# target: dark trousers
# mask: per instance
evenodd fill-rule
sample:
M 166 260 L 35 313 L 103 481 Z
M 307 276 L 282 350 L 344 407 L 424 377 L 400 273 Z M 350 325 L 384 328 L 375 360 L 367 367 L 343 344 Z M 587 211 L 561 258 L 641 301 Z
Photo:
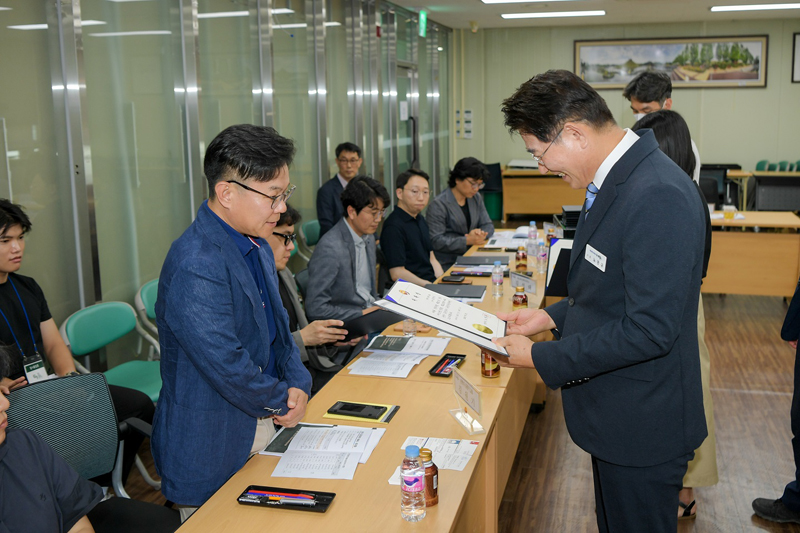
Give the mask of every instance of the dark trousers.
M 596 504 L 597 523 L 600 533 L 621 533 L 638 532 L 659 533 L 674 533 L 677 529 L 677 514 L 678 496 L 687 467 L 694 454 L 691 453 L 662 464 L 648 467 L 631 467 L 612 464 L 592 456 L 592 462 Z
M 781 499 L 785 506 L 791 510 L 796 512 L 800 512 L 800 382 L 800 349 L 796 354 L 794 373 L 794 389 L 791 408 L 791 427 L 793 436 L 792 441 L 792 445 L 796 470 L 795 479 L 788 484 Z
M 118 421 L 121 422 L 128 418 L 138 418 L 152 425 L 155 407 L 149 397 L 140 391 L 124 387 L 109 385 L 110 395 L 114 406 Z M 136 454 L 145 437 L 136 431 L 129 428 L 126 434 L 119 435 L 124 443 L 122 481 L 124 485 L 135 459 Z M 92 479 L 101 486 L 111 486 L 111 473 Z

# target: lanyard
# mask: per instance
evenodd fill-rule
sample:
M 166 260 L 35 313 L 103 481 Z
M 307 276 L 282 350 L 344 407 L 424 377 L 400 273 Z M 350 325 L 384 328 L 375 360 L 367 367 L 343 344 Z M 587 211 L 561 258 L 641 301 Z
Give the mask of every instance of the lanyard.
M 29 331 L 34 348 L 35 355 L 38 355 L 38 351 L 27 312 L 23 302 L 12 280 L 9 275 L 8 280 L 15 292 L 20 303 L 27 322 Z M 4 312 L 0 308 L 0 313 L 8 326 L 13 338 L 19 349 L 24 359 L 25 355 L 10 323 Z

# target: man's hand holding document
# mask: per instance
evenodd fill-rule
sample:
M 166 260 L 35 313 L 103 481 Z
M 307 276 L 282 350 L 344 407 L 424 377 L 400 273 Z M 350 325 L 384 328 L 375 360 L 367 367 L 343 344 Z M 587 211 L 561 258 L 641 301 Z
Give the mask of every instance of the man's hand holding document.
M 506 323 L 495 315 L 486 312 L 411 283 L 403 281 L 397 281 L 383 300 L 374 303 L 380 307 L 431 326 L 441 331 L 466 340 L 495 353 L 507 356 L 506 350 L 492 342 L 493 338 L 505 337 L 506 333 Z

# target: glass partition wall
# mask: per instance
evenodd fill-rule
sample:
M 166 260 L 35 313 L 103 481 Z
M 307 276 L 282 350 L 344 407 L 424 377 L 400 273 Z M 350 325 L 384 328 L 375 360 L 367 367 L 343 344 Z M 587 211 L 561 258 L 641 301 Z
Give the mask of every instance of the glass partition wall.
M 396 173 L 416 165 L 431 174 L 436 192 L 446 180 L 449 163 L 447 77 L 450 30 L 429 22 L 426 37 L 419 37 L 417 14 L 385 2 L 366 0 L 177 0 L 142 1 L 80 0 L 43 2 L 0 0 L 0 43 L 7 52 L 0 59 L 0 196 L 23 205 L 33 222 L 21 273 L 35 277 L 43 288 L 57 323 L 82 307 L 104 300 L 133 301 L 137 289 L 157 276 L 170 245 L 191 222 L 208 192 L 201 165 L 206 146 L 219 131 L 233 124 L 248 123 L 272 126 L 297 143 L 297 154 L 290 176 L 297 189 L 291 201 L 307 221 L 316 218 L 315 202 L 318 186 L 335 174 L 334 148 L 343 141 L 355 142 L 364 149 L 362 173 L 374 176 L 392 190 Z M 115 360 L 98 362 L 101 368 L 137 356 L 137 344 L 128 338 Z

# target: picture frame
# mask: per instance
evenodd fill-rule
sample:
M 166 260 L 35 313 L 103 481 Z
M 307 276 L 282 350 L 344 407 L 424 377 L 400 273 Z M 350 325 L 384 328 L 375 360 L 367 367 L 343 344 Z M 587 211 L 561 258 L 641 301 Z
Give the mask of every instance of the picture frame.
M 800 32 L 793 34 L 793 44 L 792 67 L 792 83 L 800 83 Z
M 622 89 L 640 73 L 646 70 L 660 70 L 671 75 L 674 88 L 764 88 L 767 82 L 768 35 L 752 35 L 748 36 L 728 36 L 693 38 L 632 39 L 590 41 L 576 40 L 574 52 L 574 71 L 596 89 Z M 799 55 L 797 34 L 795 34 L 795 65 Z M 792 76 L 800 76 L 800 66 Z

